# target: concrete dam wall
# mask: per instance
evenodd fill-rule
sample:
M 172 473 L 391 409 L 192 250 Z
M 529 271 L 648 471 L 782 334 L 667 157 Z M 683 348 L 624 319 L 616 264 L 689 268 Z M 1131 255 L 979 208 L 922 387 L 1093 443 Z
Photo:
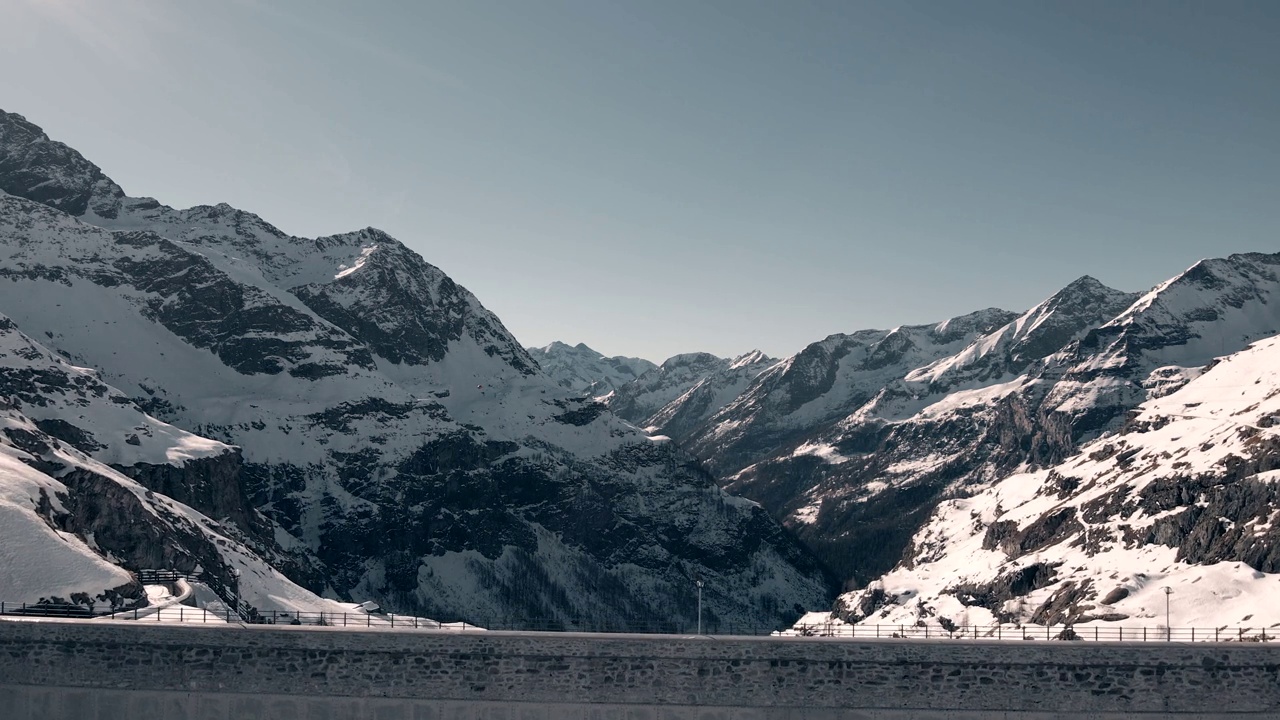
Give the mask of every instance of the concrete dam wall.
M 417 720 L 722 720 L 960 718 L 1280 717 L 1280 647 L 1263 644 L 1100 643 L 855 640 L 414 631 L 397 632 L 253 626 L 208 627 L 95 621 L 51 622 L 0 622 L 0 716 L 6 720 L 83 720 L 145 717 L 160 720 L 346 719 Z

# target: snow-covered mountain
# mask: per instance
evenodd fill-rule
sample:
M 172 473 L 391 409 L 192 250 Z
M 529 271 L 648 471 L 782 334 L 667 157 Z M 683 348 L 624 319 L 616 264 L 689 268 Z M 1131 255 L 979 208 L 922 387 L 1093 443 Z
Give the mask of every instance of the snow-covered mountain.
M 243 460 L 233 477 L 288 555 L 279 567 L 315 591 L 442 619 L 500 617 L 546 621 L 607 618 L 618 624 L 688 616 L 694 576 L 704 579 L 709 612 L 720 621 L 774 623 L 825 600 L 829 580 L 817 562 L 757 506 L 722 492 L 695 460 L 667 441 L 651 439 L 595 402 L 557 384 L 478 300 L 397 240 L 373 229 L 313 239 L 289 236 L 252 214 L 223 205 L 173 209 L 148 198 L 130 198 L 95 166 L 18 115 L 0 113 L 0 310 L 72 362 L 92 368 L 149 414 L 188 432 L 239 448 Z
M 688 389 L 643 420 L 643 426 L 653 432 L 673 437 L 683 442 L 704 423 L 741 394 L 762 373 L 775 364 L 776 360 L 757 350 L 720 363 L 716 369 L 696 380 Z M 654 385 L 660 386 L 664 378 L 655 372 Z M 626 390 L 642 386 L 649 378 L 639 380 Z
M 1063 376 L 1045 402 L 1048 407 L 1071 418 L 1079 434 L 1116 426 L 1126 412 L 1151 394 L 1168 393 L 1191 378 L 1215 358 L 1236 352 L 1254 341 L 1280 332 L 1280 254 L 1250 253 L 1200 261 L 1186 271 L 1152 289 L 1114 319 L 1091 332 L 1049 360 L 1045 375 L 1061 370 Z
M 1195 376 L 1214 355 L 1238 351 L 1250 341 L 1280 333 L 1280 314 L 1273 310 L 1280 256 L 1253 254 L 1203 262 L 1141 297 L 1111 290 L 1087 277 L 1076 281 L 1032 309 L 972 339 L 956 351 L 892 369 L 895 377 L 861 392 L 864 402 L 837 419 L 792 424 L 792 434 L 754 439 L 740 428 L 752 415 L 730 416 L 736 406 L 783 405 L 791 396 L 757 384 L 704 427 L 691 449 L 722 471 L 722 484 L 763 504 L 856 585 L 863 585 L 895 566 L 909 542 L 944 496 L 970 493 L 1023 468 L 1055 465 L 1078 450 L 1079 444 L 1117 427 L 1128 411 L 1151 396 L 1171 392 Z
M 686 442 L 720 474 L 727 475 L 782 451 L 791 452 L 805 438 L 848 416 L 872 398 L 885 386 L 916 368 L 965 349 L 970 343 L 1013 319 L 1017 315 L 1000 309 L 987 309 L 930 325 L 904 326 L 889 330 L 866 330 L 847 335 L 837 334 L 810 345 L 796 355 L 768 368 L 738 397 L 715 414 Z
M 1171 621 L 1174 626 L 1275 628 L 1280 620 L 1273 598 L 1280 582 L 1280 370 L 1280 338 L 1272 337 L 1223 359 L 1178 390 L 1145 402 L 1121 430 L 1086 443 L 1078 454 L 1049 468 L 1010 475 L 968 497 L 944 500 L 914 538 L 900 565 L 866 588 L 846 594 L 837 602 L 836 619 L 855 623 L 977 625 L 990 632 L 998 625 L 1070 623 L 1086 637 L 1092 624 L 1164 625 L 1165 587 L 1173 589 Z M 1153 298 L 1149 296 L 1134 307 L 1141 312 Z
M 671 436 L 683 441 L 688 430 L 694 428 L 735 398 L 757 376 L 776 361 L 757 350 L 731 359 L 721 358 L 708 353 L 689 353 L 673 356 L 603 399 L 615 413 L 654 433 Z
M 603 396 L 634 380 L 657 366 L 649 360 L 621 356 L 607 357 L 581 343 L 573 346 L 557 341 L 542 347 L 526 348 L 544 372 L 560 385 L 583 395 L 593 397 Z
M 233 588 L 259 610 L 345 609 L 294 584 L 275 569 L 282 566 L 303 577 L 314 572 L 274 539 L 269 522 L 252 508 L 237 480 L 242 457 L 236 448 L 189 433 L 146 415 L 122 392 L 102 382 L 97 371 L 72 365 L 20 331 L 10 318 L 0 316 L 0 593 L 7 603 L 72 602 L 101 609 L 133 605 L 142 599 L 142 588 L 125 568 L 168 568 L 184 572 L 202 571 L 207 582 Z
M 1215 357 L 1239 351 L 1250 342 L 1280 333 L 1280 313 L 1274 311 L 1280 255 L 1247 254 L 1203 261 L 1144 295 L 1111 289 L 1091 277 L 1080 278 L 1021 315 L 990 309 L 935 325 L 833 335 L 790 358 L 768 365 L 731 400 L 717 399 L 720 409 L 689 424 L 670 423 L 643 405 L 629 417 L 653 432 L 672 436 L 710 466 L 725 487 L 760 502 L 855 586 L 862 586 L 894 567 L 942 498 L 975 493 L 1012 473 L 1059 464 L 1090 439 L 1115 430 L 1138 403 L 1177 391 Z M 616 392 L 611 405 L 627 415 L 627 399 L 649 392 L 640 379 Z

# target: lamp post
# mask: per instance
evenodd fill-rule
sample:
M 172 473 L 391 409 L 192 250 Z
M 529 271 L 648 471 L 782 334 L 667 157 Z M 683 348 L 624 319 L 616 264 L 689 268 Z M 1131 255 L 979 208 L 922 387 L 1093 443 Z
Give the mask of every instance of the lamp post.
M 1172 630 L 1170 622 L 1170 596 L 1173 592 L 1172 588 L 1168 586 L 1164 586 L 1162 589 L 1166 597 L 1166 629 L 1167 641 L 1171 641 L 1171 636 Z
M 702 636 L 702 595 L 703 581 L 699 578 L 696 582 L 698 603 L 697 608 L 697 634 Z

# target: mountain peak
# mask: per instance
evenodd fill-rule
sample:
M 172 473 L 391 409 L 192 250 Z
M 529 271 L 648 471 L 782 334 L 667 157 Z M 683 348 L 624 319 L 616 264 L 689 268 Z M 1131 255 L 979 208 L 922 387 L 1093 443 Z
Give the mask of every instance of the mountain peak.
M 984 309 L 947 319 L 934 326 L 933 330 L 935 334 L 941 338 L 949 338 L 971 333 L 977 330 L 981 332 L 988 332 L 1017 317 L 1017 313 L 993 307 Z
M 679 353 L 668 358 L 660 365 L 661 368 L 666 369 L 693 365 L 719 363 L 725 360 L 710 353 L 703 352 Z
M 607 357 L 583 343 L 572 345 L 559 341 L 554 341 L 545 346 L 527 349 L 543 370 L 559 385 L 589 396 L 596 397 L 608 394 L 657 366 L 641 358 L 619 356 Z
M 91 208 L 105 217 L 114 217 L 124 192 L 95 165 L 78 152 L 63 143 L 51 140 L 41 128 L 20 115 L 0 110 L 0 190 L 41 203 L 76 216 L 82 215 Z
M 1099 280 L 1090 275 L 1086 274 L 1081 276 L 1067 285 L 1064 289 L 1080 289 L 1084 290 L 1107 289 L 1111 289 Z
M 1102 296 L 1107 295 L 1111 296 L 1129 294 L 1108 286 L 1090 275 L 1083 275 L 1065 286 L 1051 297 L 1056 298 L 1082 296 Z
M 734 369 L 764 362 L 771 362 L 773 359 L 758 349 L 755 349 L 746 353 L 733 358 L 730 364 L 730 369 Z

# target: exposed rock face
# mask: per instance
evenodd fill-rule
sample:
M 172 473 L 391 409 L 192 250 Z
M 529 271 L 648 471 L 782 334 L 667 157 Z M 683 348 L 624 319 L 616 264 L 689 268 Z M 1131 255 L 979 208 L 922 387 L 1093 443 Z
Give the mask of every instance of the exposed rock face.
M 74 446 L 86 448 L 165 499 L 180 500 L 216 520 L 242 547 L 312 590 L 442 619 L 487 617 L 571 624 L 577 619 L 647 622 L 687 616 L 693 577 L 703 578 L 708 616 L 727 622 L 775 625 L 829 598 L 830 579 L 818 562 L 758 507 L 721 491 L 693 458 L 665 441 L 650 439 L 600 404 L 556 384 L 475 297 L 392 237 L 372 229 L 315 239 L 290 237 L 256 216 L 224 205 L 179 209 L 125 196 L 108 212 L 91 191 L 87 204 L 45 205 L 24 178 L 38 170 L 67 188 L 98 187 L 72 177 L 92 164 L 60 145 L 57 168 L 40 166 L 47 139 L 18 117 L 0 114 L 0 151 L 19 169 L 0 179 L 12 194 L 0 195 L 0 305 L 62 356 L 98 369 L 102 379 L 125 393 L 119 400 L 196 434 L 185 438 L 219 447 L 228 460 L 134 456 L 152 442 L 141 428 L 105 438 L 66 408 L 35 417 Z M 191 549 L 191 562 L 156 556 L 183 566 L 207 560 Z
M 360 245 L 361 257 L 337 273 L 338 277 L 289 289 L 313 311 L 361 342 L 373 354 L 395 365 L 423 365 L 444 360 L 451 345 L 466 336 L 488 356 L 498 359 L 524 375 L 534 375 L 536 366 L 525 350 L 513 341 L 496 317 L 481 308 L 474 297 L 407 247 L 378 230 L 370 228 L 358 233 L 319 239 L 317 245 L 326 247 Z M 424 305 L 424 299 L 434 301 Z
M 3 118 L 5 128 L 0 140 L 0 190 L 10 194 L 28 198 L 73 215 L 81 215 L 89 211 L 91 203 L 97 212 L 105 216 L 117 214 L 124 193 L 98 167 L 64 144 L 50 140 L 42 130 L 19 115 L 6 113 Z
M 217 456 L 189 459 L 181 466 L 165 463 L 136 463 L 130 466 L 117 466 L 117 470 L 153 492 L 162 494 L 194 509 L 208 517 L 234 526 L 265 539 L 271 536 L 271 526 L 253 507 L 242 484 L 243 463 L 238 451 L 232 450 Z M 147 567 L 169 567 L 157 565 Z

